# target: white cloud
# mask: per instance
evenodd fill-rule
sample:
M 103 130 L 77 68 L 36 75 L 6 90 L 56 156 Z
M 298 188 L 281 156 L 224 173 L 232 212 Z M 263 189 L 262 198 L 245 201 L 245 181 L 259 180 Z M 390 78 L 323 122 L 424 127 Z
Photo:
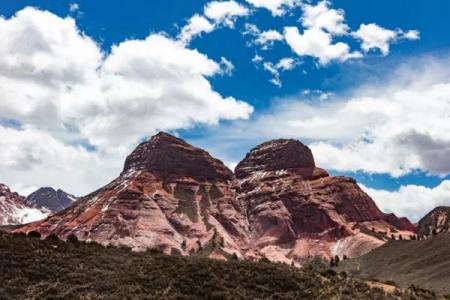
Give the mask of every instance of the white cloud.
M 188 44 L 192 39 L 193 38 L 202 34 L 203 33 L 207 33 L 211 32 L 215 29 L 215 25 L 213 24 L 206 18 L 197 14 L 193 16 L 188 20 L 188 24 L 184 27 L 182 29 L 178 37 L 183 43 Z
M 376 24 L 373 23 L 369 24 L 362 24 L 358 30 L 352 35 L 362 41 L 361 48 L 366 52 L 367 52 L 373 49 L 379 49 L 384 56 L 388 55 L 390 51 L 390 44 L 394 43 L 401 39 L 412 40 L 416 40 L 420 39 L 420 33 L 416 30 L 412 30 L 405 32 L 399 29 L 395 31 L 384 28 Z
M 377 25 L 372 23 L 373 24 L 362 24 L 358 30 L 353 35 L 358 38 L 362 41 L 361 47 L 366 53 L 372 49 L 379 49 L 384 56 L 388 55 L 389 51 L 390 43 L 394 42 L 397 38 L 397 32 L 383 28 Z
M 294 0 L 245 0 L 252 5 L 257 8 L 264 8 L 270 10 L 273 16 L 282 16 L 288 11 L 293 8 L 300 3 L 300 1 Z
M 79 5 L 76 3 L 71 3 L 69 6 L 69 11 L 73 13 L 74 12 L 78 11 L 79 9 Z
M 199 36 L 203 33 L 209 33 L 223 26 L 234 28 L 235 21 L 239 17 L 249 16 L 250 12 L 249 9 L 233 0 L 229 1 L 214 1 L 210 2 L 205 5 L 203 15 L 196 14 L 190 18 L 185 26 L 181 30 L 178 36 L 178 40 L 185 44 L 189 44 L 193 38 Z
M 285 39 L 287 43 L 296 54 L 300 56 L 310 56 L 318 59 L 320 64 L 324 65 L 328 64 L 331 60 L 345 61 L 352 58 L 358 58 L 362 56 L 360 52 L 351 52 L 350 48 L 346 43 L 340 42 L 334 44 L 332 41 L 332 35 L 320 29 L 314 28 L 305 30 L 302 35 L 297 27 L 286 27 L 284 31 Z
M 269 81 L 280 88 L 282 84 L 280 77 L 280 72 L 293 70 L 299 63 L 296 59 L 292 58 L 283 58 L 276 64 L 274 64 L 270 62 L 265 62 L 263 65 L 264 69 L 269 72 L 273 75 L 273 78 Z
M 210 19 L 215 21 L 217 23 L 223 24 L 230 27 L 234 27 L 234 23 L 237 17 L 249 16 L 250 12 L 249 9 L 242 5 L 232 0 L 230 1 L 214 1 L 210 2 L 205 6 L 204 11 L 204 15 Z
M 394 191 L 379 190 L 366 187 L 363 184 L 362 187 L 375 201 L 383 211 L 392 212 L 399 216 L 407 216 L 414 222 L 416 222 L 437 206 L 450 206 L 450 180 L 444 180 L 437 187 L 431 188 L 422 186 L 412 185 L 401 186 L 398 190 Z
M 221 120 L 248 118 L 254 108 L 246 103 L 230 97 L 224 97 L 215 91 L 208 80 L 209 77 L 231 72 L 232 64 L 225 60 L 217 63 L 198 51 L 186 48 L 184 44 L 160 34 L 152 34 L 143 40 L 128 40 L 114 46 L 109 54 L 105 55 L 93 40 L 79 31 L 73 19 L 69 17 L 63 19 L 51 13 L 28 7 L 9 19 L 0 17 L 0 38 L 2 42 L 0 49 L 0 119 L 15 120 L 24 130 L 15 132 L 2 126 L 3 140 L 11 141 L 17 136 L 21 146 L 7 148 L 3 147 L 0 153 L 8 156 L 3 162 L 7 168 L 2 171 L 4 183 L 36 186 L 32 178 L 24 175 L 30 168 L 34 170 L 34 177 L 47 178 L 48 186 L 59 179 L 46 171 L 51 168 L 46 160 L 59 161 L 68 173 L 59 172 L 59 178 L 65 178 L 60 174 L 67 174 L 67 182 L 88 178 L 87 172 L 78 177 L 69 169 L 94 164 L 95 155 L 73 144 L 94 146 L 105 162 L 114 156 L 121 165 L 124 157 L 139 140 L 160 130 L 172 130 L 188 127 L 198 123 L 215 124 Z M 52 145 L 51 154 L 37 148 L 30 152 L 31 145 Z M 77 187 L 84 192 L 98 184 L 93 180 Z M 121 167 L 114 164 L 115 173 L 106 174 L 117 174 Z M 42 171 L 46 176 L 35 176 Z M 88 173 L 93 168 L 85 168 Z M 100 174 L 95 178 L 104 178 Z
M 410 30 L 404 33 L 403 32 L 403 37 L 408 40 L 419 40 L 420 38 L 420 32 L 417 30 Z
M 284 38 L 282 34 L 275 30 L 273 30 L 261 31 L 256 25 L 247 23 L 246 25 L 245 23 L 245 28 L 244 35 L 250 35 L 254 37 L 254 39 L 247 45 L 252 45 L 254 44 L 260 46 L 262 50 L 267 50 L 273 47 L 274 43 L 277 41 L 283 41 Z
M 226 75 L 231 76 L 235 68 L 235 67 L 232 62 L 228 60 L 224 57 L 221 57 L 220 65 L 222 66 L 223 73 Z
M 345 12 L 340 9 L 334 9 L 330 8 L 332 2 L 326 1 L 321 1 L 315 6 L 307 4 L 302 5 L 303 13 L 301 20 L 303 26 L 310 29 L 312 28 L 324 30 L 334 35 L 343 35 L 347 33 L 349 29 L 348 25 L 345 22 Z

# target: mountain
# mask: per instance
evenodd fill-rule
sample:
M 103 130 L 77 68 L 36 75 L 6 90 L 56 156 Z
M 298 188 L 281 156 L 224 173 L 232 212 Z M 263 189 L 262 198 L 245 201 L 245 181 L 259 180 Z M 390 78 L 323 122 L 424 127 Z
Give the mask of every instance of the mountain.
M 424 236 L 431 235 L 435 230 L 437 233 L 444 232 L 450 232 L 450 207 L 437 207 L 429 213 L 423 218 L 419 221 L 418 226 L 417 233 Z
M 38 209 L 34 208 L 27 204 L 24 197 L 16 193 L 11 191 L 10 188 L 3 184 L 0 184 L 0 225 L 13 225 L 24 224 L 32 222 L 43 219 L 47 216 L 45 213 Z
M 22 235 L 11 235 L 0 232 L 0 299 L 20 300 L 25 299 L 194 299 L 354 299 L 443 299 L 443 297 L 433 296 L 433 292 L 414 288 L 402 289 L 390 285 L 363 281 L 329 270 L 320 271 L 310 268 L 299 269 L 284 265 L 264 262 L 234 261 L 225 262 L 192 256 L 187 258 L 163 255 L 154 251 L 135 253 L 126 248 L 105 247 L 92 243 L 69 242 L 65 243 L 52 238 L 43 240 Z
M 450 280 L 450 234 L 446 233 L 442 234 L 418 241 L 413 240 L 391 241 L 363 256 L 345 261 L 341 262 L 336 271 L 346 271 L 360 278 L 375 278 L 385 281 L 395 281 L 399 286 L 407 287 L 413 284 L 415 285 L 434 290 L 441 293 L 450 294 L 450 288 L 449 284 Z
M 353 179 L 344 177 L 331 177 L 326 171 L 316 167 L 310 148 L 295 140 L 276 140 L 265 143 L 253 149 L 238 165 L 234 174 L 220 161 L 210 156 L 207 152 L 166 133 L 159 133 L 146 142 L 139 145 L 127 158 L 122 172 L 119 177 L 104 187 L 80 199 L 72 206 L 42 221 L 20 228 L 16 232 L 38 231 L 44 236 L 55 234 L 64 240 L 73 233 L 81 241 L 93 241 L 106 245 L 121 245 L 137 250 L 154 248 L 169 254 L 186 255 L 200 252 L 205 256 L 226 260 L 233 254 L 251 259 L 266 257 L 270 260 L 302 264 L 304 260 L 314 256 L 330 257 L 336 255 L 359 256 L 385 243 L 392 234 L 410 235 L 415 228 L 409 221 L 382 213 L 370 197 L 361 190 Z
M 50 187 L 44 187 L 39 189 L 31 194 L 26 198 L 26 202 L 31 206 L 42 210 L 46 210 L 52 213 L 58 212 L 72 205 L 77 199 L 75 196 L 68 194 L 60 189 L 56 190 Z
M 253 245 L 272 260 L 299 259 L 314 256 L 330 257 L 335 255 L 352 257 L 361 255 L 385 243 L 390 234 L 407 234 L 416 228 L 406 219 L 400 219 L 395 216 L 382 213 L 371 198 L 361 190 L 354 179 L 343 177 L 332 177 L 324 170 L 316 167 L 313 155 L 310 149 L 299 141 L 281 139 L 264 143 L 251 150 L 235 169 L 236 179 L 235 185 L 240 202 L 245 204 L 245 213 L 248 218 Z

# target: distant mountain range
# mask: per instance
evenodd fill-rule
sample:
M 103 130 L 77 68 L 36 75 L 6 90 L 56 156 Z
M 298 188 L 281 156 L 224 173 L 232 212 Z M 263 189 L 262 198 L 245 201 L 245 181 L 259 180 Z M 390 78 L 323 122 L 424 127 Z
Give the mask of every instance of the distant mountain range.
M 15 192 L 12 192 L 9 187 L 3 184 L 0 184 L 0 225 L 15 225 L 24 224 L 41 220 L 52 214 L 56 213 L 72 205 L 77 198 L 68 194 L 61 190 L 56 190 L 49 187 L 39 189 L 27 197 L 22 196 Z
M 159 133 L 136 148 L 127 158 L 122 172 L 119 177 L 104 187 L 80 199 L 68 208 L 42 221 L 21 227 L 14 232 L 39 231 L 44 237 L 53 234 L 63 239 L 74 234 L 80 241 L 93 241 L 106 245 L 126 246 L 136 250 L 157 249 L 168 254 L 185 255 L 208 249 L 208 257 L 226 259 L 231 255 L 251 259 L 265 257 L 270 260 L 299 265 L 313 257 L 331 258 L 335 255 L 353 257 L 362 255 L 384 244 L 394 235 L 410 236 L 417 228 L 406 219 L 381 212 L 371 198 L 361 190 L 354 179 L 345 177 L 332 177 L 324 170 L 316 167 L 311 150 L 299 141 L 282 139 L 266 142 L 252 149 L 238 165 L 234 173 L 219 160 L 212 157 L 207 152 L 166 133 Z

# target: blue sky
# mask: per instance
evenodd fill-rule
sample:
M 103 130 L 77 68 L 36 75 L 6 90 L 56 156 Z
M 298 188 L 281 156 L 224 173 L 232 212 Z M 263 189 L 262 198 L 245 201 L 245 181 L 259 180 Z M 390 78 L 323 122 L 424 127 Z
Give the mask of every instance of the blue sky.
M 7 1 L 0 2 L 0 36 L 8 46 L 1 51 L 0 72 L 0 135 L 4 140 L 0 154 L 3 162 L 0 180 L 26 194 L 42 184 L 61 187 L 75 194 L 83 194 L 101 186 L 118 174 L 125 156 L 140 141 L 160 130 L 167 130 L 209 151 L 232 167 L 256 144 L 274 138 L 297 138 L 311 146 L 318 164 L 334 174 L 355 177 L 383 209 L 416 219 L 434 205 L 450 204 L 450 159 L 450 136 L 446 133 L 450 94 L 447 90 L 450 78 L 448 49 L 450 45 L 450 3 L 444 0 L 403 2 L 399 1 L 316 1 L 272 0 L 281 4 L 275 8 L 263 0 L 207 1 L 168 0 L 162 1 L 70 1 Z M 191 34 L 188 41 L 180 42 L 180 35 L 195 15 L 211 28 L 199 34 Z M 258 39 L 271 30 L 277 33 L 273 41 Z M 318 40 L 325 37 L 332 42 L 328 45 L 317 46 Z M 52 150 L 35 147 L 42 142 Z

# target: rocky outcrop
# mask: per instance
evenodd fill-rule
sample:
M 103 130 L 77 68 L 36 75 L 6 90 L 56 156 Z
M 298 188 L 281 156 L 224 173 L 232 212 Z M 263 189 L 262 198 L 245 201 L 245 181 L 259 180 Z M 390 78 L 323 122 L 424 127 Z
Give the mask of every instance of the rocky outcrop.
M 38 209 L 33 208 L 27 204 L 24 197 L 15 192 L 12 192 L 5 184 L 0 184 L 0 225 L 15 225 L 28 223 L 42 219 L 46 217 L 45 213 Z
M 207 152 L 192 146 L 179 139 L 164 133 L 160 133 L 147 142 L 140 145 L 126 160 L 123 172 L 118 178 L 100 190 L 82 198 L 71 207 L 41 222 L 22 228 L 23 231 L 37 230 L 44 236 L 55 234 L 64 239 L 73 233 L 79 240 L 98 242 L 105 245 L 126 246 L 135 250 L 158 249 L 168 254 L 187 255 L 205 248 L 218 249 L 219 245 L 222 253 L 229 256 L 235 253 L 240 257 L 248 244 L 248 225 L 235 200 L 235 193 L 231 190 L 229 182 L 233 177 L 233 173 L 220 161 L 211 157 Z
M 292 140 L 274 140 L 254 148 L 236 168 L 235 175 L 220 161 L 211 157 L 208 153 L 166 133 L 160 133 L 138 147 L 128 156 L 122 173 L 118 178 L 103 188 L 77 201 L 73 206 L 42 221 L 20 228 L 17 232 L 39 231 L 44 237 L 54 233 L 63 239 L 72 234 L 82 241 L 93 241 L 107 245 L 122 245 L 138 250 L 156 248 L 168 254 L 186 255 L 199 251 L 205 256 L 224 259 L 234 254 L 251 259 L 258 259 L 264 256 L 274 261 L 299 264 L 310 257 L 319 256 L 326 258 L 336 255 L 359 256 L 385 243 L 393 232 L 408 235 L 409 221 L 385 214 L 379 210 L 371 198 L 359 188 L 354 179 L 343 177 L 331 177 L 326 171 L 315 166 L 314 158 L 309 148 L 298 141 Z
M 26 202 L 31 206 L 39 209 L 48 211 L 51 213 L 55 213 L 60 211 L 72 205 L 77 199 L 76 197 L 65 192 L 60 189 L 56 190 L 50 187 L 44 187 L 39 189 L 31 194 L 26 198 Z
M 233 179 L 233 173 L 220 161 L 210 156 L 206 151 L 192 146 L 184 141 L 166 133 L 161 132 L 153 137 L 150 142 L 145 142 L 141 144 L 127 157 L 122 174 L 143 170 L 160 174 L 166 176 L 183 176 L 190 177 L 201 180 L 219 180 L 224 181 Z
M 261 145 L 253 149 L 237 167 L 235 171 L 237 179 L 234 184 L 240 202 L 244 203 L 251 233 L 251 243 L 264 254 L 283 261 L 314 256 L 328 257 L 338 255 L 357 256 L 363 254 L 384 243 L 391 232 L 415 230 L 409 221 L 382 213 L 373 201 L 357 184 L 355 180 L 345 177 L 332 177 L 325 171 L 316 167 L 310 149 L 298 141 L 292 140 L 275 140 Z
M 438 207 L 434 209 L 423 218 L 419 221 L 417 231 L 418 235 L 425 236 L 432 235 L 433 233 L 450 232 L 450 207 Z

